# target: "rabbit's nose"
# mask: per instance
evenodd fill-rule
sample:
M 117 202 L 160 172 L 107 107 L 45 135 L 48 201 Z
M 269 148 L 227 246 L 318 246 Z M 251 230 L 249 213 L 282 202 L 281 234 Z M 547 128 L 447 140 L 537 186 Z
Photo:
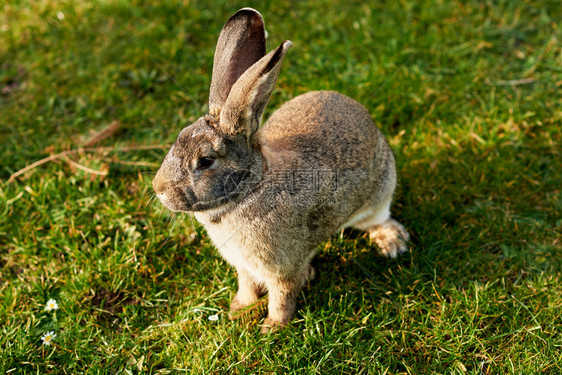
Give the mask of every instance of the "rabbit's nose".
M 166 189 L 166 182 L 162 175 L 162 174 L 159 169 L 156 175 L 152 182 L 152 186 L 154 190 L 154 192 L 158 195 L 163 194 Z

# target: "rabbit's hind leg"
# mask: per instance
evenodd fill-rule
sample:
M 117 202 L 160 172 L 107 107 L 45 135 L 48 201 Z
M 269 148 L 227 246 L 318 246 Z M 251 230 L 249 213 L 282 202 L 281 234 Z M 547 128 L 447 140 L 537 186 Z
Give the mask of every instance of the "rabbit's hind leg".
M 391 201 L 388 202 L 375 208 L 364 209 L 360 211 L 360 220 L 355 220 L 351 226 L 368 232 L 371 240 L 377 245 L 380 253 L 386 256 L 394 258 L 408 250 L 407 245 L 409 235 L 403 225 L 390 217 L 390 207 Z
M 372 226 L 369 230 L 370 239 L 377 245 L 381 254 L 390 257 L 395 258 L 400 254 L 408 251 L 407 243 L 409 238 L 409 235 L 403 225 L 391 218 L 380 224 Z

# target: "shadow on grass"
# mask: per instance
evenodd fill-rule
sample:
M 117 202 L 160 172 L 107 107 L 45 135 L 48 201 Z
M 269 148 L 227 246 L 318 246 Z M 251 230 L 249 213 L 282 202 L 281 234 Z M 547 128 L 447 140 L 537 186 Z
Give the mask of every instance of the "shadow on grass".
M 416 164 L 403 163 L 399 174 L 401 182 L 394 207 L 394 217 L 408 228 L 411 234 L 411 252 L 394 260 L 378 255 L 375 246 L 370 244 L 366 234 L 355 230 L 346 230 L 341 236 L 332 238 L 313 262 L 319 274 L 306 295 L 308 302 L 319 308 L 337 293 L 368 294 L 367 298 L 376 306 L 382 300 L 398 303 L 400 295 L 416 295 L 424 299 L 436 293 L 447 294 L 447 290 L 463 290 L 474 284 L 484 284 L 502 281 L 505 289 L 510 290 L 524 279 L 533 275 L 554 274 L 559 276 L 562 269 L 562 250 L 559 243 L 561 182 L 556 167 L 559 152 L 536 141 L 496 144 L 475 148 L 468 147 L 456 152 L 444 151 L 437 155 L 415 155 Z

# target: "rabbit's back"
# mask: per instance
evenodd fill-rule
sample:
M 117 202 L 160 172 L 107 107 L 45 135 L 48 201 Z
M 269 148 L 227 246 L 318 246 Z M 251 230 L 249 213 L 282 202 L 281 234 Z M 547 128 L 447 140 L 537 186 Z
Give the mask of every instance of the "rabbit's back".
M 387 146 L 383 136 L 374 124 L 366 108 L 354 100 L 344 95 L 329 91 L 316 91 L 301 95 L 286 103 L 275 111 L 259 132 L 260 143 L 266 158 L 276 168 L 293 168 L 297 169 L 326 168 L 337 170 L 363 170 L 373 162 L 377 153 L 384 152 Z
M 323 221 L 320 237 L 331 234 L 346 223 L 353 214 L 366 206 L 373 207 L 386 200 L 392 195 L 396 182 L 395 162 L 390 148 L 383 135 L 373 122 L 367 109 L 356 101 L 344 95 L 329 91 L 318 91 L 304 94 L 291 100 L 275 111 L 259 132 L 260 146 L 270 175 L 289 170 L 297 191 L 293 194 L 284 196 L 284 205 L 293 207 L 288 212 L 294 211 L 305 191 L 298 192 L 298 188 L 307 182 L 298 180 L 309 178 L 312 185 L 305 186 L 308 201 L 322 200 L 320 213 L 332 219 Z M 305 205 L 296 216 L 305 217 L 313 210 Z M 277 188 L 282 191 L 287 185 Z

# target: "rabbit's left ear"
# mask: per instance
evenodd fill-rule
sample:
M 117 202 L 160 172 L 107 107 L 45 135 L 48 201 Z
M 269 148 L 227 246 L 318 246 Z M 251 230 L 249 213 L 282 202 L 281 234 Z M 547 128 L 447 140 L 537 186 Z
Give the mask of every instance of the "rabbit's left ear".
M 232 87 L 225 104 L 220 114 L 220 127 L 227 134 L 234 136 L 245 133 L 248 143 L 253 143 L 252 139 L 259 127 L 263 113 L 275 86 L 284 56 L 288 50 L 292 45 L 292 41 L 285 41 L 279 47 L 262 58 L 247 70 Z
M 215 51 L 209 99 L 209 110 L 211 115 L 218 115 L 228 96 L 231 89 L 234 84 L 244 72 L 265 55 L 266 50 L 265 30 L 262 15 L 252 8 L 243 8 L 234 14 L 225 24 L 220 34 Z

